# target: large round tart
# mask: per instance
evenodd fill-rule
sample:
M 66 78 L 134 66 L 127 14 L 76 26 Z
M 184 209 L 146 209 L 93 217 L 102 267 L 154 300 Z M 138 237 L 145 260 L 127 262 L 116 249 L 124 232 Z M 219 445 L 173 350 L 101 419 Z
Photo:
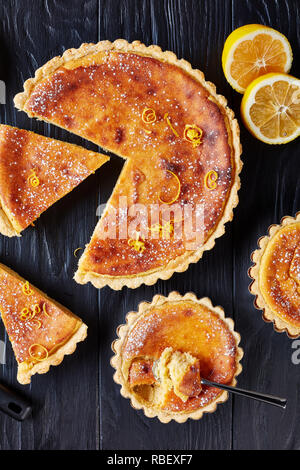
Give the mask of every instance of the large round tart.
M 119 327 L 118 331 L 119 339 L 113 343 L 114 356 L 111 362 L 116 371 L 113 379 L 122 386 L 121 395 L 130 398 L 132 406 L 137 409 L 143 409 L 147 417 L 157 417 L 162 422 L 168 422 L 173 419 L 178 422 L 185 422 L 188 418 L 197 419 L 202 417 L 203 413 L 215 411 L 217 404 L 227 400 L 227 392 L 201 384 L 201 377 L 224 384 L 235 385 L 237 376 L 242 368 L 239 362 L 243 354 L 238 345 L 241 337 L 234 331 L 233 321 L 225 317 L 222 308 L 213 306 L 208 298 L 197 299 L 191 292 L 182 297 L 176 292 L 172 292 L 167 298 L 159 295 L 154 296 L 152 303 L 141 303 L 138 312 L 130 312 L 127 316 L 127 324 Z
M 216 238 L 224 234 L 224 224 L 233 218 L 233 209 L 238 202 L 237 193 L 240 185 L 239 174 L 241 170 L 239 131 L 237 122 L 224 97 L 216 93 L 215 86 L 205 80 L 202 72 L 193 69 L 187 61 L 178 60 L 172 52 L 162 52 L 158 46 L 147 47 L 137 41 L 130 44 L 122 39 L 112 43 L 105 41 L 95 44 L 84 44 L 78 49 L 71 49 L 38 69 L 34 78 L 25 81 L 24 92 L 15 96 L 15 105 L 29 115 L 57 125 L 80 136 L 125 159 L 124 167 L 107 206 L 80 260 L 75 278 L 78 283 L 92 282 L 97 288 L 106 285 L 118 290 L 124 285 L 135 288 L 144 283 L 153 285 L 159 278 L 167 280 L 175 271 L 181 272 L 187 269 L 189 263 L 198 261 L 204 251 L 213 248 Z M 191 226 L 195 226 L 199 242 L 193 244 L 189 235 L 175 236 L 175 223 L 186 225 L 186 213 L 167 221 L 160 213 L 156 221 L 150 220 L 150 209 L 157 204 L 168 210 L 173 201 L 182 212 L 189 205 L 191 212 Z M 146 208 L 146 218 L 136 230 L 123 232 L 134 217 L 130 208 L 138 206 Z M 203 218 L 198 225 L 196 219 L 201 207 Z
M 269 322 L 273 322 L 276 330 L 280 332 L 285 331 L 290 337 L 294 338 L 300 336 L 300 211 L 295 218 L 291 217 L 284 217 L 279 225 L 272 225 L 269 230 L 269 235 L 264 237 L 259 240 L 259 249 L 252 254 L 252 259 L 255 264 L 249 271 L 249 275 L 254 279 L 250 287 L 250 291 L 256 296 L 255 302 L 255 306 L 259 309 L 263 310 L 263 318 Z

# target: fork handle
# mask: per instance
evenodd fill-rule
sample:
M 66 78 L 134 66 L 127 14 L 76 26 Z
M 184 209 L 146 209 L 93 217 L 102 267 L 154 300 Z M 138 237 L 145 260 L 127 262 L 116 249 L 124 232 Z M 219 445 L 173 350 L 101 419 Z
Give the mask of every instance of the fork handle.
M 230 386 L 229 385 L 221 384 L 214 382 L 201 378 L 201 383 L 206 385 L 215 387 L 224 390 L 228 391 L 232 393 L 246 397 L 263 402 L 269 404 L 285 409 L 287 403 L 287 399 L 282 398 L 275 396 L 252 391 Z

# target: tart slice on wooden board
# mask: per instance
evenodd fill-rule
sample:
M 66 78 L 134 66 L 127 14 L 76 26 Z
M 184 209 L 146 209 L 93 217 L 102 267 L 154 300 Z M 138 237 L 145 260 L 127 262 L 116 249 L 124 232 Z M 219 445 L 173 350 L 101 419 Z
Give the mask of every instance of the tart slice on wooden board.
M 54 203 L 71 191 L 87 177 L 109 160 L 108 156 L 93 152 L 76 145 L 63 142 L 39 135 L 32 132 L 1 124 L 0 129 L 0 232 L 7 236 L 14 236 L 18 235 Z
M 61 57 L 56 57 L 37 70 L 34 78 L 27 80 L 24 85 L 24 91 L 15 97 L 15 106 L 33 117 L 52 123 L 83 137 L 127 160 L 111 199 L 111 204 L 105 211 L 80 262 L 75 278 L 78 283 L 92 282 L 97 288 L 106 285 L 120 290 L 124 285 L 135 288 L 142 284 L 153 284 L 159 279 L 167 279 L 175 272 L 184 272 L 192 262 L 198 262 L 204 251 L 213 248 L 216 238 L 224 233 L 224 224 L 233 218 L 233 209 L 238 203 L 237 193 L 240 186 L 239 174 L 242 167 L 238 124 L 224 97 L 217 94 L 215 86 L 205 80 L 202 72 L 195 70 L 184 60 L 178 60 L 174 53 L 162 50 L 157 46 L 147 47 L 136 40 L 131 44 L 124 40 L 118 40 L 113 43 L 103 41 L 96 44 L 84 44 L 78 49 L 67 50 Z M 197 233 L 202 242 L 192 249 L 185 237 L 174 239 L 173 226 L 169 224 L 167 237 L 134 238 L 129 232 L 116 237 L 103 237 L 103 228 L 108 217 L 116 213 L 115 220 L 108 225 L 126 226 L 123 217 L 133 204 L 149 208 L 156 204 L 169 208 L 173 203 L 182 210 L 189 205 L 192 215 L 189 220 L 195 227 L 198 208 L 203 209 L 204 216 Z M 154 224 L 149 220 L 143 225 L 152 234 L 153 228 L 164 231 L 165 225 L 161 220 Z M 119 200 L 122 195 L 127 198 L 127 207 L 122 207 Z M 181 220 L 184 227 L 187 219 L 185 214 Z
M 80 319 L 67 309 L 30 284 L 16 273 L 4 265 L 0 263 L 0 307 L 2 319 L 13 348 L 18 365 L 18 373 L 17 378 L 20 384 L 28 384 L 31 380 L 31 376 L 37 373 L 42 374 L 48 372 L 50 366 L 60 364 L 65 356 L 71 354 L 75 351 L 77 343 L 84 340 L 87 335 L 87 327 Z

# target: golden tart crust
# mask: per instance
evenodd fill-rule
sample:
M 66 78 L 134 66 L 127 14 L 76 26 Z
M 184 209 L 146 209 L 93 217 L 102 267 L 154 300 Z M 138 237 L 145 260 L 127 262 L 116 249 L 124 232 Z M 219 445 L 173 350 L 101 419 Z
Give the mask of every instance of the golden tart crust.
M 0 232 L 7 236 L 17 236 L 32 223 L 46 210 L 53 204 L 72 190 L 92 173 L 109 160 L 108 156 L 89 151 L 79 146 L 42 136 L 32 132 L 6 125 L 0 124 Z
M 290 338 L 297 338 L 300 334 L 300 212 L 298 212 L 295 217 L 284 217 L 281 221 L 280 225 L 272 225 L 269 229 L 269 234 L 259 239 L 258 243 L 259 249 L 253 252 L 251 258 L 254 264 L 249 270 L 249 275 L 253 280 L 249 288 L 250 292 L 255 295 L 255 299 L 254 304 L 257 309 L 263 310 L 263 319 L 267 322 L 273 322 L 274 328 L 277 332 L 286 332 Z
M 65 356 L 73 353 L 77 347 L 77 343 L 83 341 L 87 335 L 87 327 L 80 319 L 67 309 L 30 284 L 7 266 L 0 264 L 0 304 L 1 316 L 13 348 L 18 365 L 18 373 L 17 378 L 20 384 L 30 384 L 31 376 L 37 373 L 42 374 L 48 372 L 50 366 L 60 364 Z
M 168 51 L 164 52 L 157 46 L 147 47 L 137 41 L 130 44 L 124 40 L 118 40 L 113 43 L 103 41 L 96 44 L 84 44 L 78 49 L 70 49 L 61 56 L 53 59 L 36 71 L 35 78 L 27 80 L 24 85 L 24 92 L 15 96 L 15 105 L 32 117 L 37 117 L 60 126 L 95 143 L 127 160 L 105 213 L 97 225 L 91 240 L 80 260 L 75 280 L 80 283 L 92 282 L 98 288 L 108 285 L 114 289 L 121 289 L 123 285 L 134 288 L 144 283 L 150 285 L 161 279 L 167 279 L 175 272 L 184 272 L 191 262 L 196 262 L 201 258 L 203 251 L 211 249 L 215 243 L 215 239 L 224 233 L 224 224 L 233 218 L 233 209 L 238 203 L 237 193 L 240 186 L 239 174 L 241 170 L 239 130 L 238 124 L 224 97 L 217 94 L 214 84 L 205 81 L 203 73 L 194 69 L 184 60 L 178 60 L 174 53 Z M 204 202 L 204 208 L 207 212 L 203 245 L 195 250 L 187 250 L 179 240 L 146 240 L 144 253 L 137 252 L 129 246 L 128 240 L 103 240 L 100 236 L 105 219 L 119 196 L 127 196 L 130 204 L 138 202 L 147 205 L 158 202 L 158 195 L 163 187 L 170 184 L 170 171 L 175 172 L 181 183 L 179 204 Z M 192 144 L 184 136 L 187 125 L 200 127 L 203 132 L 202 144 Z M 205 176 L 211 169 L 218 173 L 218 184 L 213 192 L 204 187 Z M 142 119 L 144 108 L 155 110 L 157 120 L 146 124 Z
M 168 297 L 155 295 L 151 303 L 144 302 L 139 305 L 138 312 L 130 312 L 126 317 L 126 325 L 120 325 L 117 331 L 119 338 L 113 343 L 112 348 L 115 354 L 110 362 L 115 369 L 114 381 L 121 385 L 121 395 L 131 400 L 132 407 L 136 409 L 142 409 L 147 417 L 156 417 L 164 423 L 174 420 L 180 423 L 185 422 L 188 418 L 195 419 L 200 419 L 204 413 L 215 412 L 218 403 L 226 402 L 228 393 L 215 388 L 202 386 L 202 390 L 198 396 L 190 396 L 186 401 L 182 401 L 174 392 L 169 391 L 160 406 L 149 399 L 153 391 L 150 387 L 153 382 L 152 366 L 170 350 L 188 353 L 200 362 L 201 377 L 232 385 L 236 385 L 236 376 L 241 372 L 242 368 L 240 361 L 243 356 L 243 351 L 238 345 L 240 341 L 240 335 L 234 331 L 234 324 L 232 319 L 226 318 L 222 307 L 214 307 L 208 298 L 197 299 L 194 294 L 188 293 L 183 296 L 176 292 L 171 292 Z M 147 385 L 142 388 L 134 388 L 142 383 Z

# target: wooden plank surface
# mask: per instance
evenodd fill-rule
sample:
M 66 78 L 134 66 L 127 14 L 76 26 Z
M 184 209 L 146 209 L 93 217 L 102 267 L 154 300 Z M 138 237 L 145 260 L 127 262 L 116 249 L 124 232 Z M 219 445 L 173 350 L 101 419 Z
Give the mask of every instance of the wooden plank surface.
M 185 273 L 174 275 L 170 280 L 132 290 L 125 288 L 119 293 L 106 288 L 99 291 L 90 286 L 79 286 L 72 279 L 77 261 L 73 255 L 74 249 L 86 243 L 97 220 L 95 208 L 109 197 L 122 166 L 120 159 L 113 157 L 111 162 L 48 211 L 19 240 L 0 238 L 0 259 L 83 318 L 89 326 L 88 340 L 78 348 L 75 354 L 44 377 L 35 377 L 30 386 L 21 389 L 36 404 L 33 418 L 22 425 L 0 414 L 0 449 L 183 449 L 300 448 L 299 399 L 299 367 L 291 363 L 291 340 L 274 332 L 271 326 L 264 323 L 252 304 L 253 299 L 248 292 L 247 270 L 250 264 L 249 258 L 258 238 L 264 234 L 271 223 L 278 223 L 283 215 L 294 215 L 300 206 L 299 159 L 299 141 L 283 147 L 271 147 L 256 141 L 242 128 L 243 157 L 244 163 L 240 201 L 233 221 L 215 247 Z M 267 24 L 277 28 L 288 36 L 294 51 L 293 75 L 299 76 L 299 8 L 297 0 L 87 0 L 5 0 L 0 3 L 0 78 L 7 84 L 7 105 L 0 105 L 0 121 L 94 149 L 93 145 L 57 128 L 30 119 L 23 113 L 17 113 L 12 104 L 13 95 L 22 89 L 23 81 L 34 73 L 37 67 L 69 47 L 77 47 L 83 42 L 122 38 L 129 40 L 139 39 L 146 44 L 159 44 L 162 48 L 171 50 L 204 71 L 206 77 L 217 85 L 218 92 L 224 94 L 239 117 L 240 96 L 226 83 L 221 67 L 221 53 L 226 36 L 236 27 L 251 22 Z M 141 300 L 151 300 L 156 293 L 168 294 L 171 290 L 192 291 L 198 296 L 207 296 L 224 307 L 227 315 L 234 318 L 245 350 L 244 370 L 239 380 L 240 385 L 288 397 L 289 403 L 286 413 L 238 398 L 231 399 L 214 413 L 197 422 L 190 421 L 183 425 L 172 423 L 164 425 L 133 410 L 129 402 L 120 396 L 119 387 L 112 380 L 113 371 L 109 363 L 112 354 L 110 346 L 115 337 L 115 330 L 129 310 L 135 310 Z M 1 367 L 0 380 L 19 388 L 16 381 L 16 366 L 11 349 L 7 343 L 7 364 Z M 2 325 L 0 325 L 0 339 L 7 341 Z

